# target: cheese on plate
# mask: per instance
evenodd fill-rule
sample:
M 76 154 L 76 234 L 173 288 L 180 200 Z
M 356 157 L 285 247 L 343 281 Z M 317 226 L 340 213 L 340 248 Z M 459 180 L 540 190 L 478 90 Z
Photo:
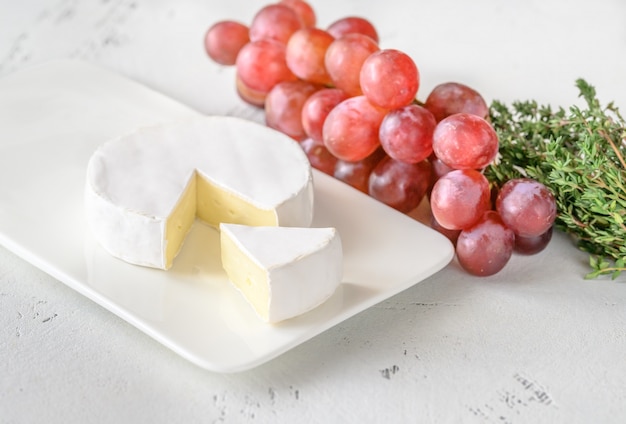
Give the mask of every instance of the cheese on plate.
M 342 279 L 343 273 L 343 256 L 341 240 L 336 228 L 256 227 L 233 224 L 220 224 L 220 237 L 222 265 L 230 281 L 242 294 L 263 321 L 274 323 L 300 315 L 316 307 L 326 301 L 336 290 Z
M 85 195 L 85 214 L 95 238 L 109 253 L 130 263 L 163 269 L 171 267 L 196 217 L 217 228 L 223 222 L 259 226 L 310 226 L 313 213 L 313 184 L 311 168 L 306 156 L 297 142 L 285 135 L 259 124 L 233 117 L 203 117 L 186 121 L 144 128 L 105 143 L 96 150 L 88 162 Z

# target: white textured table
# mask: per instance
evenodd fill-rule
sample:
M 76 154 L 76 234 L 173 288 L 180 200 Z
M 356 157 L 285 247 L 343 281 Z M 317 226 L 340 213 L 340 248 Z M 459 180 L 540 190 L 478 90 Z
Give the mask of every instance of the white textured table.
M 558 233 L 545 253 L 535 257 L 517 257 L 498 275 L 483 279 L 468 277 L 454 262 L 438 274 L 337 326 L 264 365 L 238 374 L 216 374 L 198 368 L 0 246 L 0 419 L 1 423 L 62 422 L 380 422 L 617 423 L 626 421 L 626 279 L 585 281 L 586 255 L 574 249 L 567 238 Z M 600 98 L 626 106 L 626 4 L 620 0 L 499 2 L 495 0 L 422 2 L 318 1 L 315 5 L 321 27 L 344 15 L 357 14 L 370 18 L 379 29 L 383 46 L 406 50 L 416 61 L 422 72 L 422 95 L 439 82 L 457 80 L 475 86 L 490 100 L 535 99 L 565 106 L 577 101 L 573 80 L 582 76 L 597 87 Z M 117 71 L 206 113 L 248 114 L 232 93 L 232 74 L 209 62 L 202 49 L 203 32 L 216 20 L 233 17 L 248 23 L 260 2 L 236 0 L 226 2 L 122 0 L 97 1 L 35 0 L 24 2 L 0 0 L 0 77 L 55 58 L 79 58 Z

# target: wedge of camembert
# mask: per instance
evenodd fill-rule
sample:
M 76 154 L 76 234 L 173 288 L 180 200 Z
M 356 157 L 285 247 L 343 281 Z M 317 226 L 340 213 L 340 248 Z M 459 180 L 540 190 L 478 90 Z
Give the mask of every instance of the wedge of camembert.
M 285 135 L 259 124 L 233 117 L 202 117 L 196 119 L 144 128 L 105 143 L 93 153 L 88 164 L 85 197 L 86 218 L 96 240 L 111 254 L 130 263 L 163 269 L 171 267 L 196 217 L 217 228 L 222 221 L 249 225 L 306 227 L 311 224 L 313 211 L 313 184 L 311 168 L 306 156 L 297 142 Z
M 341 240 L 336 228 L 255 227 L 233 224 L 220 224 L 220 233 L 222 265 L 230 281 L 243 295 L 263 321 L 274 323 L 300 315 L 324 303 L 336 290 L 342 280 L 343 272 L 343 254 Z

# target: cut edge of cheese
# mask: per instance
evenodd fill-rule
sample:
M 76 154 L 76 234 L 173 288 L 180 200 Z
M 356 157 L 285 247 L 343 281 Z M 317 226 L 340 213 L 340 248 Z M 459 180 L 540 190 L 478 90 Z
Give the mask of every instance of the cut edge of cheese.
M 262 321 L 275 323 L 298 316 L 315 308 L 323 303 L 333 295 L 343 278 L 343 255 L 341 239 L 337 230 L 331 227 L 324 228 L 308 227 L 254 227 L 236 224 L 220 224 L 220 238 L 222 265 L 231 284 L 237 288 Z
M 275 210 L 259 208 L 227 191 L 222 189 L 196 169 L 192 175 L 178 202 L 166 219 L 165 228 L 165 238 L 164 257 L 165 269 L 169 269 L 173 264 L 174 260 L 182 248 L 185 240 L 195 220 L 198 219 L 217 229 L 222 222 L 229 223 L 236 223 L 254 226 L 279 226 L 279 217 Z

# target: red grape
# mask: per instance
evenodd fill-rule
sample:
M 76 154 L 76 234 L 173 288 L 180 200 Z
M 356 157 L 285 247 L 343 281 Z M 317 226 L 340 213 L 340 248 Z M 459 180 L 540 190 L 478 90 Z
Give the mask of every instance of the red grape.
M 290 7 L 298 16 L 301 22 L 304 27 L 314 27 L 316 24 L 316 15 L 314 9 L 310 5 L 310 4 L 303 0 L 282 0 L 278 3 Z
M 378 34 L 373 24 L 367 19 L 360 17 L 351 16 L 349 17 L 342 18 L 332 23 L 327 29 L 327 30 L 333 37 L 338 39 L 347 34 L 354 33 L 359 33 L 368 36 L 378 43 L 379 39 Z
M 323 142 L 323 125 L 327 116 L 333 108 L 348 97 L 342 90 L 330 88 L 324 88 L 314 93 L 307 99 L 302 108 L 301 118 L 304 130 L 309 137 L 319 142 Z
M 431 154 L 429 158 L 431 165 L 432 172 L 431 173 L 431 182 L 430 191 L 438 179 L 449 172 L 453 170 L 453 168 L 451 168 L 444 163 L 433 154 Z
M 205 49 L 209 57 L 216 62 L 223 65 L 234 65 L 238 54 L 242 47 L 249 42 L 249 32 L 248 27 L 238 22 L 232 21 L 222 21 L 214 24 L 207 30 L 204 41 Z
M 455 246 L 457 241 L 457 240 L 462 230 L 451 230 L 441 226 L 432 213 L 430 215 L 430 224 L 431 228 L 437 231 L 448 238 Z
M 428 158 L 432 152 L 432 140 L 436 122 L 431 112 L 420 106 L 415 104 L 411 104 L 391 111 L 386 115 L 381 124 L 379 132 L 380 142 L 388 155 L 397 160 L 409 163 L 418 163 Z
M 496 202 L 496 208 L 505 223 L 518 235 L 525 237 L 536 237 L 546 232 L 554 223 L 557 211 L 556 201 L 551 191 L 544 185 L 539 182 L 529 178 L 517 178 L 508 181 L 501 187 Z
M 419 85 L 420 78 L 418 68 L 410 57 L 404 53 L 393 49 L 384 49 L 371 54 L 363 63 L 359 76 L 360 85 L 364 94 L 373 103 L 383 108 L 394 109 L 407 105 L 414 101 Z
M 323 137 L 324 143 L 331 153 L 340 159 L 348 161 L 357 161 L 365 158 L 375 151 L 380 145 L 378 134 L 380 125 L 385 115 L 386 111 L 370 103 L 365 96 L 355 96 L 347 99 L 340 103 L 328 114 L 323 127 Z
M 432 112 L 438 122 L 447 117 L 456 113 L 467 113 L 476 115 L 482 118 L 487 118 L 489 111 L 488 106 L 482 96 L 474 89 L 466 85 L 454 82 L 449 82 L 438 85 L 434 88 L 428 96 L 425 102 L 425 107 Z
M 506 226 L 497 212 L 491 210 L 484 213 L 478 222 L 471 227 L 462 231 L 457 239 L 456 252 L 459 263 L 465 270 L 474 275 L 481 276 L 493 275 L 503 269 L 513 254 L 515 238 L 513 231 Z
M 369 178 L 372 171 L 381 160 L 387 156 L 382 148 L 378 148 L 372 154 L 361 160 L 352 162 L 341 160 L 337 160 L 335 167 L 333 176 L 337 179 L 367 194 L 369 191 Z
M 243 84 L 253 90 L 263 93 L 267 93 L 278 83 L 282 81 L 296 80 L 297 78 L 287 66 L 285 59 L 285 45 L 272 40 L 260 40 L 250 42 L 243 47 L 237 57 L 236 64 L 237 74 Z
M 454 230 L 465 229 L 475 224 L 490 207 L 490 192 L 489 183 L 485 176 L 476 170 L 453 170 L 442 176 L 433 186 L 430 198 L 431 210 L 436 220 L 445 228 Z
M 323 143 L 317 141 L 310 138 L 307 138 L 300 143 L 311 164 L 312 167 L 332 176 L 338 159 L 330 153 Z
M 433 151 L 439 159 L 449 166 L 456 169 L 482 169 L 494 160 L 498 152 L 498 137 L 492 126 L 483 118 L 467 113 L 459 113 L 447 117 L 438 123 L 433 134 Z
M 335 21 L 324 30 L 316 26 L 317 17 L 308 0 L 279 0 L 258 10 L 249 27 L 234 21 L 218 21 L 205 32 L 204 48 L 211 60 L 223 65 L 235 65 L 236 92 L 245 102 L 264 109 L 266 125 L 284 133 L 298 141 L 313 167 L 404 213 L 416 212 L 425 195 L 429 196 L 431 226 L 455 244 L 458 261 L 463 268 L 474 275 L 492 275 L 503 268 L 515 250 L 523 254 L 533 254 L 544 249 L 551 239 L 557 210 L 554 196 L 546 187 L 530 179 L 515 179 L 492 189 L 481 171 L 496 158 L 499 145 L 497 133 L 488 121 L 490 108 L 478 91 L 462 83 L 448 82 L 435 86 L 423 104 L 415 100 L 420 84 L 420 71 L 410 56 L 398 50 L 380 48 L 377 30 L 370 21 L 362 17 L 350 16 Z
M 369 194 L 374 198 L 404 213 L 407 213 L 415 209 L 420 203 L 424 197 L 430 181 L 430 163 L 425 160 L 418 163 L 412 164 L 407 163 L 396 160 L 390 157 L 386 157 L 378 163 L 370 175 L 369 180 Z
M 318 85 L 300 80 L 295 81 L 287 81 L 279 83 L 269 92 L 265 100 L 265 117 L 267 126 L 283 132 L 296 140 L 302 140 L 307 137 L 302 124 L 301 113 L 303 105 L 308 98 L 312 94 L 320 88 Z
M 325 67 L 324 63 L 326 51 L 328 47 L 334 40 L 332 36 L 324 30 L 317 28 L 304 28 L 295 32 L 288 41 L 286 51 L 286 61 L 288 66 L 295 75 L 304 80 L 316 83 L 330 85 L 331 79 Z
M 284 44 L 286 44 L 293 33 L 302 27 L 303 25 L 298 15 L 292 8 L 282 4 L 272 4 L 264 7 L 257 12 L 250 25 L 250 40 L 255 41 L 267 39 L 275 40 Z
M 521 254 L 530 255 L 536 254 L 545 249 L 551 240 L 554 227 L 552 226 L 549 230 L 542 234 L 538 236 L 531 237 L 527 237 L 516 235 L 515 238 L 515 251 Z
M 236 75 L 236 89 L 237 93 L 241 99 L 254 106 L 260 107 L 264 107 L 265 100 L 268 93 L 252 89 L 242 82 L 240 77 Z
M 333 41 L 327 49 L 325 59 L 325 66 L 331 78 L 334 85 L 345 92 L 350 96 L 356 96 L 362 94 L 359 78 L 361 68 L 365 60 L 373 53 L 379 50 L 378 44 L 371 38 L 365 35 L 358 33 L 351 33 Z

